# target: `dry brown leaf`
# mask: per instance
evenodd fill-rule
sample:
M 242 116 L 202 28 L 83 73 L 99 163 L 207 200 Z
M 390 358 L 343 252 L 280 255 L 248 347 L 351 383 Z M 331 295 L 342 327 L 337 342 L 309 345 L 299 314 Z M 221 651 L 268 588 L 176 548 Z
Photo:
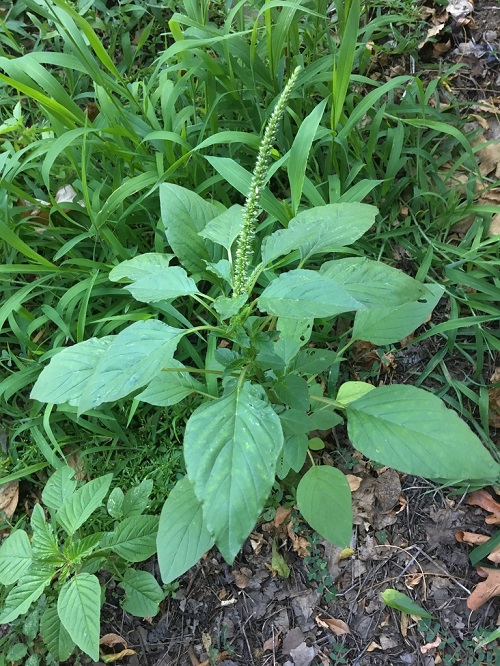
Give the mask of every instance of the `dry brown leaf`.
M 445 23 L 438 23 L 429 28 L 427 34 L 425 38 L 418 46 L 419 50 L 423 48 L 428 42 L 431 39 L 440 33 L 445 27 Z
M 479 545 L 487 541 L 491 538 L 485 535 L 459 530 L 455 535 L 456 540 L 460 543 L 468 543 L 474 545 Z
M 500 524 L 500 504 L 494 500 L 492 496 L 486 490 L 479 490 L 470 494 L 467 499 L 467 504 L 480 507 L 491 514 L 484 519 L 487 524 Z
M 372 652 L 377 649 L 378 649 L 382 650 L 382 646 L 377 643 L 374 641 L 372 641 L 369 645 L 366 650 L 368 652 Z
M 292 543 L 293 550 L 296 552 L 299 557 L 305 557 L 310 555 L 309 550 L 310 545 L 306 538 L 300 537 L 293 531 L 293 527 L 292 522 L 288 522 L 287 529 L 288 535 Z
M 108 647 L 112 648 L 119 644 L 123 645 L 126 649 L 129 646 L 126 640 L 120 636 L 114 633 L 108 633 L 101 637 L 99 641 L 99 645 Z
M 500 367 L 496 367 L 491 377 L 490 378 L 490 383 L 493 383 L 500 382 Z
M 240 589 L 245 589 L 248 585 L 251 579 L 253 574 L 251 570 L 245 567 L 240 568 L 242 569 L 232 571 L 234 579 L 236 586 Z
M 276 510 L 274 521 L 274 526 L 277 528 L 289 518 L 291 514 L 291 508 L 286 508 L 279 506 Z
M 330 629 L 329 630 L 333 633 L 338 636 L 352 633 L 351 632 L 347 624 L 343 621 L 338 619 L 332 618 L 325 618 L 323 619 L 318 616 L 315 620 L 319 627 Z
M 346 476 L 351 492 L 354 492 L 358 490 L 362 480 L 362 477 L 356 476 L 351 474 L 347 474 Z
M 490 235 L 500 235 L 500 213 L 494 215 L 490 224 L 489 229 L 488 231 Z
M 486 577 L 487 579 L 477 585 L 467 600 L 467 607 L 471 610 L 476 610 L 478 609 L 491 598 L 500 594 L 500 570 L 498 569 L 477 568 L 476 570 L 478 574 Z
M 273 652 L 278 649 L 279 645 L 279 637 L 281 632 L 279 630 L 275 635 L 266 640 L 264 644 L 263 645 L 262 652 L 271 651 Z
M 11 518 L 15 512 L 18 503 L 19 495 L 19 485 L 18 481 L 11 481 L 0 486 L 0 513 L 4 513 L 6 518 Z
M 442 640 L 438 633 L 435 639 L 435 640 L 424 645 L 420 647 L 421 654 L 425 654 L 434 649 L 439 647 L 440 644 Z

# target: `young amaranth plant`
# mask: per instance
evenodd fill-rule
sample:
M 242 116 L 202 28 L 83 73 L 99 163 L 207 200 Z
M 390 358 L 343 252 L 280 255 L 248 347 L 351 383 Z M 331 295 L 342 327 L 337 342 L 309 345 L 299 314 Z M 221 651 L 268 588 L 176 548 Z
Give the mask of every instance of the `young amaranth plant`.
M 378 209 L 363 203 L 329 204 L 298 212 L 286 227 L 272 232 L 271 219 L 263 221 L 260 247 L 254 247 L 255 228 L 262 213 L 258 198 L 264 191 L 273 137 L 298 74 L 294 72 L 268 122 L 245 207 L 234 205 L 227 209 L 179 186 L 167 183 L 160 186 L 161 220 L 172 254 L 148 253 L 120 263 L 109 272 L 110 281 L 130 283 L 125 287 L 137 301 L 151 305 L 151 315 L 124 328 L 120 333 L 78 343 L 55 354 L 40 375 L 30 395 L 36 400 L 73 405 L 79 414 L 132 394 L 135 400 L 166 408 L 194 394 L 200 401 L 185 424 L 184 453 L 187 472 L 168 495 L 161 514 L 157 540 L 158 557 L 163 582 L 169 583 L 190 568 L 214 543 L 230 564 L 253 528 L 276 480 L 301 471 L 308 453 L 308 433 L 347 422 L 351 444 L 368 458 L 404 472 L 452 484 L 469 483 L 477 486 L 498 481 L 500 468 L 470 428 L 435 395 L 412 386 L 373 386 L 362 381 L 346 382 L 331 392 L 315 379 L 322 373 L 338 367 L 348 346 L 358 339 L 384 345 L 399 341 L 427 319 L 444 291 L 439 285 L 425 285 L 386 264 L 358 256 L 346 256 L 348 247 L 373 226 Z M 335 467 L 315 465 L 311 455 L 312 466 L 302 477 L 297 488 L 297 505 L 307 523 L 336 545 L 346 546 L 351 538 L 352 516 L 350 490 L 345 476 Z M 333 331 L 336 317 L 352 312 L 353 322 L 349 343 L 336 351 L 308 346 L 316 318 Z M 187 311 L 198 321 L 184 326 Z M 186 298 L 194 300 L 195 308 L 182 308 Z
M 165 594 L 151 573 L 133 568 L 131 564 L 144 561 L 156 553 L 157 516 L 144 514 L 154 482 L 149 479 L 124 493 L 118 486 L 110 493 L 107 503 L 107 517 L 96 523 L 88 519 L 101 507 L 109 490 L 113 474 L 108 474 L 78 485 L 73 467 L 63 465 L 48 479 L 41 496 L 42 504 L 34 505 L 28 529 L 15 529 L 0 546 L 0 586 L 10 587 L 0 617 L 0 624 L 8 624 L 30 612 L 40 616 L 39 634 L 54 663 L 65 662 L 74 651 L 76 645 L 95 661 L 99 660 L 100 614 L 102 599 L 102 588 L 96 572 L 111 574 L 123 591 L 122 606 L 125 611 L 140 617 L 155 616 Z M 112 528 L 103 530 L 103 524 Z

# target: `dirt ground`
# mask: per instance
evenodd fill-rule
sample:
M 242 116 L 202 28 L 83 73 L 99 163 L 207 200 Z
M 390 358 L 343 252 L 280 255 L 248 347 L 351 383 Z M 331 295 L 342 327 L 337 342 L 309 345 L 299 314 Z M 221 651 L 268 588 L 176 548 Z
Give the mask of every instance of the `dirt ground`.
M 391 470 L 376 470 L 356 455 L 344 455 L 333 437 L 322 455 L 353 475 L 355 527 L 351 551 L 341 552 L 306 529 L 297 514 L 280 509 L 255 529 L 231 568 L 214 549 L 180 580 L 178 588 L 162 605 L 162 613 L 148 622 L 133 618 L 120 609 L 117 589 L 109 589 L 103 612 L 105 629 L 124 638 L 136 654 L 123 660 L 129 666 L 296 666 L 348 664 L 352 666 L 461 664 L 465 665 L 500 664 L 500 650 L 496 641 L 480 650 L 477 637 L 486 628 L 492 631 L 500 620 L 500 603 L 497 596 L 472 613 L 466 605 L 470 592 L 482 580 L 469 561 L 470 545 L 458 543 L 455 534 L 461 530 L 492 535 L 491 526 L 485 525 L 485 510 L 468 504 L 465 495 L 454 495 L 423 480 L 400 475 Z M 422 59 L 436 64 L 442 56 L 444 67 L 459 63 L 463 66 L 452 76 L 453 92 L 466 101 L 500 97 L 500 3 L 495 0 L 476 0 L 474 13 L 465 21 L 449 16 L 440 46 L 422 48 Z M 409 348 L 395 359 L 395 372 L 384 381 L 412 382 L 413 372 L 432 352 L 430 340 L 423 345 Z M 379 595 L 388 587 L 408 594 L 435 618 L 421 621 L 386 606 Z M 278 567 L 272 544 L 287 565 Z M 152 561 L 149 570 L 159 575 Z M 124 645 L 117 645 L 113 650 L 118 653 Z

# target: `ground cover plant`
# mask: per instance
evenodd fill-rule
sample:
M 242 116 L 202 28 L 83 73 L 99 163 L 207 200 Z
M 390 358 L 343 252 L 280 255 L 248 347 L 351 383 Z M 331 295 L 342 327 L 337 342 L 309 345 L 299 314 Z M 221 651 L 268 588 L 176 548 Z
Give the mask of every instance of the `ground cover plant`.
M 6 482 L 28 477 L 43 485 L 49 468 L 61 469 L 68 454 L 80 449 L 90 479 L 108 471 L 129 475 L 125 488 L 154 477 L 152 505 L 158 511 L 173 487 L 163 511 L 158 546 L 164 582 L 173 580 L 215 541 L 230 561 L 257 519 L 277 475 L 312 526 L 334 541 L 345 541 L 350 530 L 349 491 L 341 471 L 318 463 L 308 432 L 340 424 L 347 414 L 350 439 L 369 458 L 449 484 L 482 485 L 497 478 L 497 464 L 481 446 L 478 436 L 498 458 L 489 431 L 487 368 L 497 348 L 497 241 L 487 234 L 493 207 L 477 204 L 475 192 L 481 180 L 471 140 L 460 131 L 464 121 L 459 104 L 445 92 L 450 71 L 432 77 L 398 76 L 379 81 L 369 78 L 375 63 L 368 45 L 396 39 L 402 50 L 416 48 L 396 26 L 406 26 L 410 6 L 396 2 L 388 14 L 370 5 L 336 3 L 336 14 L 322 2 L 220 7 L 191 3 L 164 13 L 138 2 L 112 8 L 32 1 L 16 3 L 7 17 L 2 44 L 2 226 L 5 260 L 2 270 L 2 402 L 9 426 L 9 457 L 3 460 Z M 434 397 L 411 386 L 374 388 L 348 369 L 358 340 L 368 340 L 381 357 L 429 316 L 443 293 L 451 310 L 442 323 L 429 325 L 415 341 L 441 335 L 441 346 L 411 383 L 426 386 L 469 421 L 475 435 Z M 240 450 L 232 465 L 238 480 L 238 462 L 265 470 L 250 487 L 250 476 L 230 491 L 225 517 L 215 503 L 216 476 L 207 472 L 220 464 L 214 448 L 207 468 L 199 457 L 206 423 L 226 415 L 237 433 L 250 434 L 258 460 Z M 419 419 L 413 407 L 405 417 L 395 396 L 436 411 L 437 419 L 450 419 L 449 441 L 462 432 L 464 458 L 436 461 L 442 450 L 433 439 L 433 455 L 398 456 L 379 445 L 383 434 L 408 417 L 408 433 Z M 87 392 L 66 394 L 57 377 L 72 352 L 93 355 Z M 317 519 L 317 507 L 334 487 L 340 519 L 334 526 Z M 284 112 L 257 163 L 261 129 L 277 108 Z M 106 365 L 122 344 L 137 351 L 133 368 Z M 295 65 L 302 66 L 287 101 L 277 106 L 278 97 Z M 475 219 L 465 233 L 450 243 L 453 225 L 471 215 Z M 461 376 L 449 375 L 452 355 L 471 368 Z M 476 470 L 465 468 L 466 446 L 478 451 Z M 372 276 L 381 289 L 363 295 L 366 276 Z M 332 286 L 345 301 L 324 303 L 324 296 Z M 33 395 L 49 405 L 27 400 L 29 391 L 44 366 Z M 197 530 L 197 548 L 190 547 L 188 526 Z M 100 371 L 123 370 L 112 382 Z M 378 400 L 394 414 L 385 422 Z M 346 228 L 345 237 L 334 236 L 333 227 Z M 172 548 L 184 536 L 185 551 Z M 185 461 L 181 446 L 186 428 Z

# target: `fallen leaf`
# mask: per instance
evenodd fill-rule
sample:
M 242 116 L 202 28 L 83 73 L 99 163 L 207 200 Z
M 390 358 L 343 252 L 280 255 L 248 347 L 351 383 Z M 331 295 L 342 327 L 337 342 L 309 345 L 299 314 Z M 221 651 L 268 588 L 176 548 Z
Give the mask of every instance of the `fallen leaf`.
M 377 649 L 383 650 L 382 649 L 381 645 L 380 645 L 374 641 L 372 641 L 369 645 L 366 650 L 368 652 L 372 652 Z
M 295 666 L 309 666 L 314 659 L 316 655 L 316 651 L 314 647 L 308 646 L 304 641 L 296 648 L 290 651 L 290 656 L 292 657 Z
M 361 483 L 362 479 L 362 477 L 356 476 L 351 474 L 347 474 L 346 476 L 351 492 L 355 492 L 359 487 Z
M 459 530 L 455 535 L 456 540 L 461 543 L 467 543 L 475 545 L 479 545 L 488 541 L 490 537 L 485 535 Z
M 107 654 L 105 655 L 101 654 L 100 657 L 104 663 L 110 663 L 118 661 L 126 657 L 131 656 L 137 654 L 134 650 L 130 649 L 125 649 L 118 653 Z
M 478 506 L 491 514 L 484 519 L 487 524 L 500 524 L 500 504 L 494 500 L 488 492 L 484 490 L 479 490 L 470 494 L 467 499 L 467 503 L 473 506 Z
M 500 383 L 500 367 L 496 367 L 491 377 L 490 378 L 490 383 Z
M 249 569 L 245 567 L 240 568 L 242 569 L 237 570 L 233 570 L 232 572 L 236 586 L 240 589 L 245 589 L 253 576 L 253 572 Z
M 493 388 L 489 390 L 489 410 L 488 419 L 489 423 L 492 427 L 499 428 L 500 426 L 500 388 Z M 499 216 L 499 228 L 498 232 L 500 235 L 500 213 Z
M 11 518 L 15 511 L 18 503 L 19 495 L 19 485 L 18 481 L 11 481 L 0 486 L 0 513 L 4 513 L 6 518 Z
M 318 616 L 315 620 L 319 627 L 330 629 L 329 630 L 333 633 L 338 636 L 352 633 L 351 632 L 347 624 L 343 621 L 338 619 L 332 618 L 325 618 L 323 619 Z
M 263 652 L 270 651 L 274 652 L 278 648 L 279 644 L 279 637 L 281 632 L 279 630 L 276 634 L 265 641 L 262 650 Z
M 491 598 L 500 594 L 500 569 L 477 568 L 476 570 L 478 574 L 487 577 L 484 581 L 479 583 L 472 592 L 467 601 L 467 607 L 471 610 L 476 610 L 478 609 Z
M 309 550 L 310 544 L 307 539 L 303 537 L 299 537 L 294 531 L 292 522 L 288 522 L 287 529 L 288 535 L 292 543 L 292 547 L 299 557 L 305 557 L 310 555 Z
M 274 521 L 274 526 L 277 528 L 289 518 L 291 514 L 291 508 L 286 508 L 279 506 L 276 510 Z
M 456 20 L 463 19 L 468 16 L 473 12 L 474 8 L 473 3 L 467 0 L 451 0 L 445 10 Z
M 99 641 L 99 645 L 103 645 L 110 648 L 114 647 L 118 644 L 122 644 L 125 648 L 129 646 L 126 640 L 120 636 L 114 633 L 108 633 L 101 637 Z
M 424 645 L 420 647 L 421 654 L 425 654 L 430 651 L 436 648 L 438 648 L 442 640 L 438 633 L 435 639 L 435 640 Z
M 424 40 L 417 46 L 420 51 L 429 41 L 431 39 L 439 34 L 445 27 L 445 23 L 439 23 L 434 25 L 428 29 L 427 34 Z

